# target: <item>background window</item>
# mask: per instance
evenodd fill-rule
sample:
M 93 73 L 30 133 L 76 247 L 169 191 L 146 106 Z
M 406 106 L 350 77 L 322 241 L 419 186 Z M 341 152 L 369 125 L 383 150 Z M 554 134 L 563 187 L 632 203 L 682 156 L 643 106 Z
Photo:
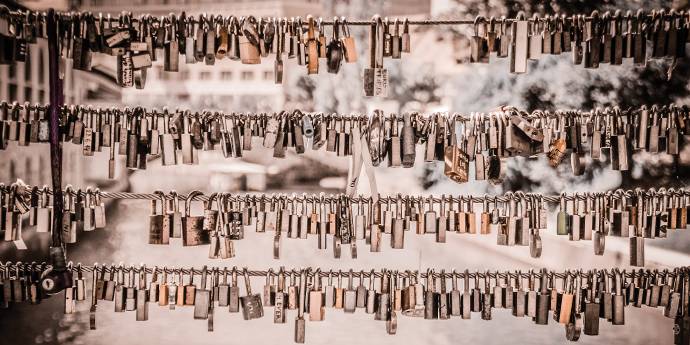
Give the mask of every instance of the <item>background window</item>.
M 225 71 L 221 72 L 221 79 L 224 80 L 231 80 L 233 76 L 233 73 L 230 71 Z
M 242 80 L 253 80 L 254 78 L 254 72 L 252 71 L 243 71 L 242 74 Z
M 46 58 L 47 50 L 45 49 L 39 49 L 38 74 L 39 82 L 42 83 L 45 81 L 45 65 L 47 57 Z
M 31 77 L 32 73 L 31 68 L 32 70 L 32 56 L 30 55 L 28 56 L 27 57 L 26 61 L 24 64 L 24 76 L 26 81 L 29 82 L 31 81 Z
M 13 101 L 18 99 L 18 88 L 16 84 L 9 84 L 9 100 Z

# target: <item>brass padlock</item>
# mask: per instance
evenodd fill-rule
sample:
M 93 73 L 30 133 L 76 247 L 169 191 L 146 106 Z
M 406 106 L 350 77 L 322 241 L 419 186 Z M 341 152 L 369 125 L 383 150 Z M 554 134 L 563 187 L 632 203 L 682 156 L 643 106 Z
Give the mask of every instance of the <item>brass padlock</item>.
M 458 146 L 454 144 L 445 148 L 444 157 L 445 167 L 443 173 L 453 181 L 459 183 L 463 183 L 468 182 L 469 158 L 467 154 Z
M 317 74 L 319 67 L 319 51 L 318 42 L 315 35 L 315 22 L 313 17 L 310 14 L 307 18 L 308 26 L 306 47 L 307 63 L 307 68 L 308 74 Z
M 252 15 L 242 21 L 241 28 L 241 36 L 239 36 L 239 41 L 240 59 L 243 64 L 257 64 L 261 63 L 261 57 L 259 47 L 259 37 L 256 19 Z
M 209 232 L 204 230 L 203 226 L 204 222 L 204 216 L 190 216 L 191 208 L 191 203 L 194 197 L 204 194 L 198 191 L 193 191 L 187 196 L 185 208 L 185 215 L 183 219 L 184 229 L 182 233 L 183 241 L 183 246 L 194 246 L 206 244 L 210 244 L 210 236 Z

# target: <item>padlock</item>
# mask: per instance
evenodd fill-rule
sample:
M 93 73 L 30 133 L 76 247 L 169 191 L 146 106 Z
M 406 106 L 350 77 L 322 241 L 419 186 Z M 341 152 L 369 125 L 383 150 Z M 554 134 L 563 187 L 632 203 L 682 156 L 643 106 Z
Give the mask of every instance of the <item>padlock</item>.
M 257 64 L 261 63 L 261 57 L 259 47 L 259 37 L 256 19 L 252 15 L 243 20 L 241 27 L 242 28 L 241 32 L 242 34 L 239 38 L 239 55 L 243 64 Z
M 209 319 L 209 312 L 210 304 L 214 303 L 211 298 L 211 291 L 207 287 L 207 276 L 208 274 L 206 265 L 201 270 L 201 283 L 200 288 L 196 289 L 195 293 L 194 306 L 194 319 Z
M 203 226 L 204 220 L 204 216 L 190 216 L 192 199 L 197 196 L 204 194 L 198 191 L 193 191 L 187 196 L 185 208 L 185 214 L 182 219 L 184 226 L 182 234 L 183 242 L 183 246 L 194 246 L 206 244 L 210 244 L 210 236 L 209 232 L 204 230 Z
M 321 283 L 320 268 L 314 271 L 312 279 L 312 288 L 308 294 L 308 302 L 309 321 L 323 321 L 325 318 L 325 295 L 321 289 Z
M 259 318 L 263 317 L 263 308 L 261 296 L 260 294 L 252 294 L 249 274 L 247 268 L 244 268 L 243 271 L 246 291 L 246 295 L 241 297 L 240 298 L 242 309 L 242 315 L 245 320 L 250 320 Z
M 159 198 L 157 203 L 156 199 L 151 200 L 151 214 L 149 218 L 149 244 L 169 244 L 170 232 L 165 228 L 166 221 L 169 225 L 170 221 L 165 219 L 170 217 L 171 215 L 166 212 L 165 207 L 167 201 L 163 192 L 158 190 L 153 193 Z M 158 210 L 157 204 L 160 203 L 160 213 Z

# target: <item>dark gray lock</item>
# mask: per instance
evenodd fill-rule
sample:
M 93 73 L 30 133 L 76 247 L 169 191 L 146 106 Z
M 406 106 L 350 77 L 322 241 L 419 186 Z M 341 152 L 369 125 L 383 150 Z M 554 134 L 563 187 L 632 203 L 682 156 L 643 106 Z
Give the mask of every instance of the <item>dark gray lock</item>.
M 428 270 L 426 279 L 427 283 L 426 287 L 426 291 L 424 295 L 424 319 L 439 319 L 439 294 L 440 293 L 436 292 L 434 281 L 435 281 L 434 273 L 432 270 Z
M 376 291 L 374 288 L 374 272 L 372 269 L 369 276 L 369 287 L 366 291 L 366 296 L 365 313 L 370 314 L 374 314 L 376 309 Z
M 624 310 L 625 304 L 625 297 L 623 294 L 623 290 L 624 278 L 623 273 L 618 270 L 616 270 L 614 274 L 615 292 L 612 297 L 612 317 L 611 321 L 613 325 L 623 325 L 625 322 L 625 314 Z
M 360 271 L 358 276 L 359 280 L 359 284 L 356 289 L 356 308 L 365 308 L 367 304 L 367 291 L 368 291 L 364 285 L 364 272 Z
M 479 274 L 475 272 L 474 281 L 474 287 L 471 292 L 471 312 L 481 312 L 483 307 L 484 299 L 484 295 L 479 287 Z
M 416 156 L 416 139 L 414 131 L 412 124 L 411 113 L 403 113 L 403 127 L 401 135 L 402 145 L 402 160 L 401 162 L 403 167 L 413 167 Z
M 446 278 L 445 270 L 441 270 L 439 278 L 440 280 L 440 291 L 438 295 L 438 307 L 439 311 L 438 314 L 440 319 L 450 319 L 449 306 L 449 299 L 450 295 L 446 291 Z
M 590 293 L 586 300 L 584 304 L 584 335 L 599 335 L 599 322 L 601 305 L 600 304 L 597 297 L 598 293 L 596 289 L 597 285 L 595 281 L 593 281 L 590 287 Z
M 223 268 L 222 278 L 217 285 L 217 291 L 215 294 L 214 292 L 215 298 L 218 302 L 218 306 L 225 307 L 229 305 L 230 290 L 230 286 L 227 281 L 227 268 Z
M 169 244 L 169 240 L 170 232 L 165 228 L 166 218 L 170 219 L 170 215 L 165 212 L 165 205 L 167 201 L 162 191 L 156 191 L 153 193 L 159 197 L 158 203 L 155 199 L 151 201 L 151 214 L 149 217 L 149 244 Z M 160 213 L 158 210 L 157 204 L 160 203 Z
M 681 298 L 681 294 L 683 286 L 683 279 L 678 269 L 674 269 L 674 271 L 672 274 L 672 282 L 668 283 L 672 285 L 672 292 L 670 292 L 668 302 L 664 309 L 664 315 L 668 318 L 675 318 L 678 316 Z
M 405 223 L 405 219 L 403 216 L 403 212 L 402 210 L 403 206 L 401 198 L 402 197 L 398 197 L 396 204 L 396 216 L 392 219 L 391 228 L 391 248 L 396 249 L 403 249 L 404 247 Z
M 191 216 L 191 205 L 192 201 L 196 196 L 203 195 L 200 191 L 191 191 L 187 197 L 185 208 L 185 214 L 183 219 L 184 229 L 182 233 L 183 243 L 184 246 L 194 246 L 206 244 L 210 244 L 210 234 L 203 229 L 204 217 L 202 216 Z
M 472 294 L 470 290 L 469 283 L 469 271 L 466 269 L 463 275 L 464 289 L 462 295 L 462 319 L 471 319 L 471 313 L 473 305 Z
M 233 313 L 235 312 L 239 312 L 240 298 L 240 290 L 238 284 L 237 268 L 233 267 L 231 278 L 232 285 L 230 286 L 228 307 L 229 305 L 229 312 Z
M 512 276 L 508 273 L 506 273 L 505 278 L 505 284 L 502 288 L 502 307 L 508 309 L 512 309 L 515 303 L 513 296 L 514 289 L 511 284 Z
M 630 266 L 644 267 L 644 238 L 636 236 L 630 238 Z
M 491 320 L 492 318 L 491 312 L 493 296 L 492 291 L 491 293 L 490 274 L 487 270 L 484 275 L 484 288 L 482 301 L 481 320 Z
M 249 274 L 247 268 L 244 268 L 243 272 L 245 281 L 246 295 L 241 297 L 240 298 L 242 309 L 243 318 L 246 320 L 250 320 L 259 318 L 263 317 L 263 307 L 261 298 L 261 294 L 252 294 L 251 290 L 251 286 Z
M 136 289 L 136 321 L 148 321 L 148 312 L 149 292 L 147 289 L 146 267 L 142 265 L 139 269 L 139 276 L 138 285 Z
M 307 292 L 306 284 L 306 271 L 302 270 L 300 275 L 299 290 L 299 298 L 298 315 L 295 320 L 295 332 L 294 341 L 297 343 L 305 343 L 305 335 L 306 321 L 304 318 L 305 304 Z
M 169 36 L 169 38 L 164 44 L 164 71 L 169 72 L 175 72 L 179 71 L 179 63 L 180 47 L 176 30 L 179 25 L 176 16 L 173 14 L 170 16 L 171 20 L 170 26 L 166 25 L 166 22 L 164 18 L 163 25 L 166 33 L 165 36 Z
M 136 310 L 137 302 L 137 289 L 135 285 L 135 277 L 136 273 L 134 268 L 130 266 L 127 270 L 128 277 L 126 286 L 122 287 L 122 293 L 124 302 L 123 304 L 124 308 L 119 311 L 132 311 Z
M 375 320 L 386 321 L 388 316 L 388 312 L 390 309 L 392 304 L 392 300 L 390 282 L 390 277 L 391 273 L 386 270 L 381 271 L 380 286 L 380 292 L 376 293 L 376 297 L 375 304 L 376 308 L 375 315 Z
M 401 302 L 400 309 L 404 315 L 408 315 L 414 312 L 414 308 L 416 303 L 415 298 L 415 288 L 413 282 L 413 274 L 409 271 L 405 271 L 405 275 L 403 276 L 402 287 L 400 292 L 400 296 Z
M 475 63 L 488 63 L 489 61 L 490 50 L 489 49 L 489 43 L 485 36 L 487 36 L 487 28 L 486 19 L 481 16 L 477 16 L 474 22 L 474 34 L 471 38 L 470 43 L 471 43 L 470 52 L 470 62 Z M 482 32 L 480 36 L 480 34 L 480 28 Z
M 546 269 L 541 269 L 541 275 L 539 278 L 539 293 L 537 296 L 537 306 L 536 315 L 534 318 L 534 322 L 538 325 L 547 325 L 549 322 L 549 310 L 551 310 L 551 293 L 549 290 L 548 283 L 550 278 L 547 274 Z
M 266 276 L 266 280 L 263 291 L 263 305 L 270 307 L 274 305 L 276 290 L 277 286 L 275 284 L 273 269 L 269 269 Z
M 659 306 L 663 307 L 665 308 L 668 304 L 670 299 L 671 291 L 671 284 L 669 280 L 669 272 L 665 269 L 661 275 L 661 273 L 657 275 L 657 283 L 660 287 L 659 298 Z
M 105 267 L 101 267 L 101 275 L 99 280 L 97 283 L 97 299 L 112 301 L 116 300 L 115 299 L 116 289 L 120 286 L 121 291 L 121 285 L 124 280 L 124 272 L 120 269 L 117 270 L 117 277 L 116 274 L 116 270 L 114 266 L 111 266 L 109 280 L 105 280 Z M 124 301 L 123 296 L 120 297 L 120 304 Z M 117 302 L 116 305 L 117 308 Z
M 521 284 L 522 278 L 521 273 L 522 272 L 518 271 L 515 279 L 516 283 L 516 287 L 513 293 L 513 303 L 512 312 L 513 316 L 520 317 L 524 317 L 527 313 L 527 293 L 522 288 Z

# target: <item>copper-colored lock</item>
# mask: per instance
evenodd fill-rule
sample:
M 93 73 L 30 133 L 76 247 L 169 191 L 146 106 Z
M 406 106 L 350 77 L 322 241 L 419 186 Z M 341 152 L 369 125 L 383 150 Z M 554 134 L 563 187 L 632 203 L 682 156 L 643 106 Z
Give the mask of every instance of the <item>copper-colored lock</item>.
M 216 59 L 223 59 L 228 52 L 229 46 L 229 33 L 228 26 L 224 24 L 220 24 L 217 37 L 218 41 L 218 45 L 216 51 Z
M 352 63 L 357 62 L 357 51 L 354 38 L 350 36 L 349 27 L 346 20 L 343 17 L 341 21 L 342 25 L 342 31 L 344 35 L 341 39 L 343 46 L 345 54 L 345 61 L 348 63 Z
M 549 165 L 554 168 L 558 166 L 564 158 L 566 149 L 566 143 L 564 139 L 556 139 L 550 146 L 549 152 L 547 156 L 549 160 Z
M 455 182 L 460 183 L 468 182 L 469 157 L 461 148 L 456 145 L 445 147 L 444 158 L 445 163 L 444 174 Z
M 256 19 L 250 15 L 242 24 L 242 36 L 239 36 L 240 56 L 241 62 L 244 64 L 261 64 L 261 59 L 258 42 L 258 32 L 256 26 Z
M 175 305 L 179 306 L 183 306 L 185 303 L 185 287 L 183 283 L 183 278 L 181 269 L 177 271 L 178 276 L 177 280 L 178 280 L 176 287 Z
M 184 305 L 194 305 L 195 303 L 196 290 L 196 286 L 194 283 L 194 277 L 193 268 L 190 268 L 189 280 L 189 284 L 185 285 L 183 289 L 183 294 L 182 292 L 183 297 Z M 179 299 L 179 294 L 178 296 L 178 301 Z
M 167 268 L 164 267 L 162 273 L 162 278 L 160 282 L 159 284 L 158 282 L 158 302 L 159 306 L 167 306 L 169 302 L 169 292 L 167 274 Z
M 491 232 L 490 219 L 490 215 L 488 205 L 488 200 L 486 196 L 485 195 L 482 204 L 483 204 L 480 222 L 480 234 L 490 234 Z
M 325 317 L 324 298 L 324 294 L 321 289 L 321 284 L 320 269 L 317 269 L 313 275 L 313 286 L 309 293 L 309 321 L 323 321 Z
M 308 23 L 307 42 L 307 58 L 308 56 L 307 66 L 308 74 L 317 74 L 319 67 L 319 50 L 318 43 L 315 36 L 315 24 L 314 19 L 310 14 L 307 18 Z

